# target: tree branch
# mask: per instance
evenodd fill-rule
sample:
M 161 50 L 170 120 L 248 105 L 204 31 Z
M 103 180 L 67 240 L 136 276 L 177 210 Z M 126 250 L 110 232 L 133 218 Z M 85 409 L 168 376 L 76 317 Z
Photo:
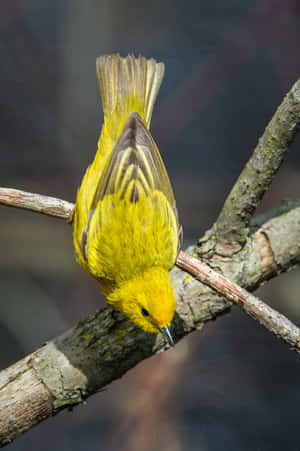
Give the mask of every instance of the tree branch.
M 206 264 L 196 259 L 181 251 L 177 257 L 176 265 L 183 270 L 189 273 L 201 282 L 207 285 L 228 300 L 239 305 L 251 316 L 275 334 L 294 347 L 298 352 L 298 338 L 300 335 L 300 330 L 287 319 L 260 300 L 212 269 Z M 5 205 L 15 206 L 27 209 L 68 220 L 69 221 L 74 209 L 74 204 L 58 199 L 8 188 L 0 188 L 0 204 L 5 198 Z M 266 233 L 266 227 L 256 232 L 255 239 L 263 244 L 263 237 Z M 292 214 L 294 215 L 300 212 L 300 209 L 296 209 Z M 273 261 L 273 265 L 278 271 L 278 265 Z M 281 242 L 280 247 L 281 256 L 283 251 Z M 290 263 L 290 247 L 288 250 Z M 36 198 L 37 205 L 33 204 Z M 271 254 L 271 262 L 273 259 L 273 254 Z M 266 273 L 265 267 L 262 273 Z M 265 256 L 268 252 L 264 250 Z M 295 243 L 300 242 L 295 240 Z
M 130 323 L 122 314 L 107 306 L 79 323 L 78 325 L 11 367 L 0 373 L 0 403 L 3 413 L 0 417 L 0 444 L 4 445 L 35 424 L 65 408 L 81 403 L 85 399 L 119 377 L 142 360 L 168 347 L 160 335 L 147 334 Z M 219 270 L 231 275 L 233 283 L 213 271 L 205 265 L 181 252 L 178 259 L 178 264 L 219 291 L 222 296 L 177 268 L 171 272 L 177 299 L 176 314 L 171 332 L 177 341 L 195 329 L 201 329 L 205 322 L 228 310 L 230 303 L 223 296 L 228 296 L 231 300 L 242 304 L 243 308 L 267 327 L 299 351 L 298 330 L 292 323 L 236 285 L 237 282 L 246 288 L 253 289 L 257 287 L 265 280 L 292 266 L 299 265 L 300 258 L 300 207 L 269 221 L 250 238 L 241 256 L 229 265 L 228 261 L 215 260 Z M 277 241 L 284 242 L 284 250 L 276 245 Z M 252 271 L 245 270 L 245 263 Z
M 264 133 L 258 142 L 257 146 L 226 200 L 222 210 L 217 220 L 214 228 L 219 247 L 226 247 L 228 242 L 243 245 L 247 239 L 249 222 L 255 210 L 260 203 L 263 196 L 270 185 L 275 175 L 281 164 L 286 153 L 300 126 L 300 80 L 298 80 L 286 96 L 266 128 Z
M 192 257 L 180 251 L 176 267 L 172 270 L 171 275 L 177 300 L 176 313 L 172 326 L 172 333 L 176 341 L 196 329 L 201 329 L 205 322 L 228 310 L 233 302 L 239 304 L 249 314 L 300 353 L 299 329 L 287 319 L 244 289 L 253 290 L 266 280 L 300 264 L 300 206 L 267 221 L 253 233 L 249 235 L 249 224 L 250 218 L 279 167 L 300 123 L 300 82 L 297 82 L 276 112 L 253 154 L 231 192 L 215 225 L 200 242 L 199 246 L 188 249 Z M 0 373 L 0 403 L 2 410 L 0 417 L 0 445 L 6 444 L 24 431 L 51 415 L 63 409 L 80 403 L 89 396 L 123 374 L 143 359 L 168 347 L 160 335 L 148 334 L 139 329 L 120 313 L 108 306 L 81 322 L 76 326 L 9 368 Z M 0 188 L 0 203 L 22 208 L 65 219 L 71 222 L 74 208 L 73 204 L 53 198 L 7 188 Z M 196 256 L 201 256 L 203 261 L 197 261 Z M 185 274 L 179 267 L 193 275 Z
M 229 300 L 236 304 L 240 305 L 249 315 L 277 336 L 282 339 L 294 348 L 300 354 L 300 329 L 284 316 L 244 289 L 233 283 L 228 281 L 225 277 L 215 271 L 205 264 L 181 251 L 176 261 L 177 266 L 193 275 L 196 279 L 214 289 L 219 293 L 223 295 Z
M 271 209 L 251 219 L 250 223 L 250 227 L 255 228 L 262 226 L 264 223 L 273 218 L 282 214 L 286 213 L 292 209 L 300 206 L 300 197 L 296 197 L 298 198 L 291 199 L 287 199 L 283 200 L 279 206 Z
M 74 204 L 57 198 L 46 196 L 10 188 L 0 187 L 0 204 L 13 207 L 25 209 L 35 212 L 64 219 L 71 221 L 74 207 Z

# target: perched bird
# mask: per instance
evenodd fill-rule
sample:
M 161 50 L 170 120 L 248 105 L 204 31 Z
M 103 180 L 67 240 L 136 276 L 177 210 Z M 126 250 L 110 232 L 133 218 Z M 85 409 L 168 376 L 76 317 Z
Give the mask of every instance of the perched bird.
M 172 188 L 164 165 L 156 145 L 149 131 L 152 110 L 164 75 L 164 64 L 141 56 L 137 58 L 131 55 L 123 58 L 116 54 L 98 57 L 96 61 L 97 72 L 104 113 L 104 120 L 94 160 L 87 170 L 78 191 L 74 216 L 74 243 L 79 264 L 98 281 L 109 304 L 125 314 L 131 321 L 146 331 L 156 333 L 160 331 L 165 334 L 170 344 L 174 344 L 169 328 L 175 312 L 175 297 L 171 283 L 169 272 L 175 262 L 179 248 L 180 227 Z

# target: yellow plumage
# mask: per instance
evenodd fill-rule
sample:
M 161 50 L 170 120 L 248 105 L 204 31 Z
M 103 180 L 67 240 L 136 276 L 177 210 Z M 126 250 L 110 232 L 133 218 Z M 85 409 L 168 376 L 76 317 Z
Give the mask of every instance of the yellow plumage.
M 128 57 L 122 58 L 118 55 L 110 55 L 97 58 L 97 72 L 104 113 L 104 122 L 98 144 L 98 149 L 93 162 L 87 170 L 77 194 L 74 218 L 74 243 L 78 261 L 82 267 L 98 280 L 109 303 L 129 317 L 133 322 L 146 331 L 157 332 L 161 329 L 169 334 L 167 327 L 171 323 L 175 310 L 175 298 L 170 279 L 169 272 L 175 262 L 178 250 L 178 236 L 179 232 L 177 212 L 172 188 L 159 152 L 149 131 L 151 117 L 154 104 L 164 73 L 164 65 L 152 59 Z

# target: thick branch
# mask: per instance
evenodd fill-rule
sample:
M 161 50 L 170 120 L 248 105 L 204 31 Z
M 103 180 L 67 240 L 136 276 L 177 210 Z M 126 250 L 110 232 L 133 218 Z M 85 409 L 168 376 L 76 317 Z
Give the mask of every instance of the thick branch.
M 300 123 L 300 82 L 297 82 L 284 100 L 268 126 L 255 151 L 232 190 L 214 227 L 201 243 L 201 247 L 192 249 L 192 253 L 197 252 L 210 262 L 209 266 L 181 252 L 178 257 L 177 265 L 194 276 L 189 275 L 176 268 L 171 273 L 177 299 L 177 306 L 172 332 L 176 341 L 228 309 L 232 301 L 242 306 L 244 310 L 299 352 L 299 329 L 288 320 L 245 290 L 254 290 L 264 281 L 300 263 L 300 207 L 268 221 L 253 234 L 249 236 L 249 221 L 280 165 L 290 143 L 295 135 Z M 120 313 L 108 306 L 80 323 L 72 329 L 6 370 L 0 372 L 0 445 L 7 443 L 23 432 L 44 419 L 60 410 L 77 404 L 123 374 L 143 359 L 165 348 L 166 344 L 160 335 L 147 334 L 133 325 Z M 7 188 L 0 188 L 0 203 L 23 208 L 66 219 L 71 223 L 74 205 L 65 201 Z M 214 272 L 213 267 L 218 268 L 218 273 Z
M 259 215 L 258 215 L 251 219 L 250 225 L 252 228 L 256 228 L 262 226 L 263 224 L 271 219 L 280 215 L 288 212 L 294 208 L 299 207 L 300 205 L 300 197 L 295 198 L 283 200 L 279 206 L 271 209 Z
M 3 408 L 0 417 L 0 444 L 5 444 L 40 421 L 64 408 L 80 403 L 86 398 L 126 372 L 140 361 L 167 347 L 162 337 L 146 333 L 135 327 L 120 313 L 108 306 L 90 317 L 82 321 L 75 327 L 16 364 L 0 373 L 0 404 Z M 300 207 L 269 221 L 251 237 L 235 261 L 216 255 L 215 263 L 222 272 L 235 283 L 229 281 L 195 259 L 191 259 L 183 253 L 179 254 L 178 264 L 217 290 L 220 294 L 176 268 L 171 272 L 177 299 L 177 309 L 172 331 L 176 341 L 192 331 L 201 328 L 206 321 L 213 318 L 227 310 L 230 304 L 224 296 L 242 305 L 245 310 L 299 351 L 298 330 L 292 323 L 235 284 L 254 290 L 265 280 L 287 269 L 300 263 Z M 58 217 L 69 218 L 69 208 Z
M 243 246 L 247 238 L 249 222 L 255 210 L 260 203 L 263 196 L 270 185 L 300 125 L 300 80 L 298 80 L 286 96 L 268 125 L 255 150 L 232 189 L 215 224 L 215 232 L 217 236 L 217 241 L 226 248 L 226 244 L 235 242 Z

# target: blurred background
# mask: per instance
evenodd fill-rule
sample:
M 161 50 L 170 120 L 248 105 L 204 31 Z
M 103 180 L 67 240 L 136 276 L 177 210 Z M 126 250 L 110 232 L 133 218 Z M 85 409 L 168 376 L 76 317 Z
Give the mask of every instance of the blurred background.
M 300 4 L 298 0 L 229 0 L 222 2 L 215 0 L 151 0 L 89 0 L 2 0 L 0 6 L 0 185 L 17 188 L 74 201 L 78 185 L 86 168 L 93 158 L 103 117 L 95 72 L 95 60 L 98 55 L 114 52 L 142 54 L 166 62 L 166 74 L 154 112 L 152 129 L 173 183 L 184 232 L 185 245 L 194 243 L 215 220 L 228 193 L 277 106 L 300 74 Z M 185 339 L 173 350 L 145 361 L 106 389 L 88 400 L 87 404 L 48 420 L 16 440 L 8 450 L 68 450 L 177 451 L 252 450 L 299 451 L 300 360 L 298 356 L 234 306 L 231 312 Z M 75 263 L 71 227 L 63 221 L 20 210 L 0 206 L 0 282 L 1 286 L 0 347 L 0 365 L 4 368 L 76 323 L 104 303 L 97 284 Z M 299 271 L 294 271 L 268 283 L 258 292 L 265 300 L 300 325 Z M 298 136 L 260 209 L 260 213 L 277 205 L 284 199 L 299 195 L 300 157 Z

